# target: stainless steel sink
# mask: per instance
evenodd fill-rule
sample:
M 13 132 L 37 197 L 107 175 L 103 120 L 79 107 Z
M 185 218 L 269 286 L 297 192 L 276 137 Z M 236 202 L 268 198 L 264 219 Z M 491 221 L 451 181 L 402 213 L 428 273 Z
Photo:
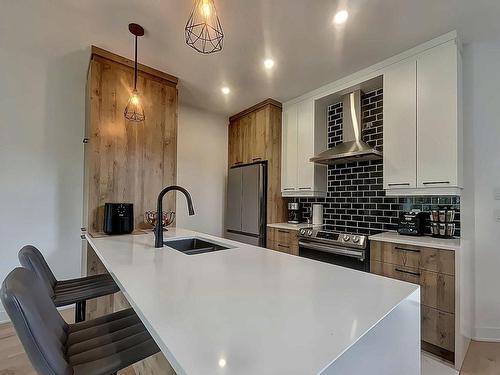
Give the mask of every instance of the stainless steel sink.
M 229 248 L 219 244 L 213 243 L 203 239 L 194 237 L 192 238 L 187 238 L 171 240 L 164 241 L 164 245 L 165 245 L 181 252 L 187 255 L 193 255 L 211 252 L 228 249 Z

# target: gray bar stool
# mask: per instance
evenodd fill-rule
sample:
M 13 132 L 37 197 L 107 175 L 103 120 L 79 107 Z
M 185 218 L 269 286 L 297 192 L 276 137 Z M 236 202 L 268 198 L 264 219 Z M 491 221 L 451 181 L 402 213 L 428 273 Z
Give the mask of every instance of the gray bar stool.
M 40 375 L 100 375 L 113 374 L 160 351 L 158 347 L 132 308 L 87 321 L 68 325 L 61 317 L 43 285 L 33 271 L 20 267 L 13 270 L 5 279 L 0 290 L 0 298 L 9 316 L 33 366 Z
M 36 274 L 46 287 L 50 296 L 57 307 L 70 305 L 76 303 L 75 316 L 75 322 L 85 321 L 86 300 L 111 294 L 118 292 L 119 288 L 109 274 L 101 274 L 80 278 L 60 281 L 56 279 L 40 251 L 35 247 L 31 245 L 27 245 L 20 250 L 18 256 L 20 262 L 23 267 L 33 271 Z

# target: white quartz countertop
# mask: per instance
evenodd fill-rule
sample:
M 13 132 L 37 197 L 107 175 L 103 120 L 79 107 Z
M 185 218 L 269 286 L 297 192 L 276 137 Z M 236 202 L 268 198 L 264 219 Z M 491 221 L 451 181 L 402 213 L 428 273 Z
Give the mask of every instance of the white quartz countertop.
M 412 236 L 402 235 L 396 232 L 386 232 L 370 236 L 369 239 L 377 241 L 394 243 L 411 245 L 427 247 L 437 248 L 447 250 L 457 251 L 460 250 L 461 240 L 457 238 L 455 239 L 447 239 L 437 238 L 429 236 Z
M 274 228 L 289 230 L 295 230 L 297 231 L 303 228 L 316 227 L 321 225 L 314 225 L 306 223 L 294 224 L 288 223 L 284 222 L 286 223 L 275 223 L 267 224 L 267 227 Z
M 199 237 L 231 247 L 231 249 L 196 255 L 186 255 L 168 247 L 154 249 L 154 234 L 115 236 L 99 238 L 87 237 L 89 243 L 118 284 L 125 296 L 142 320 L 175 370 L 179 374 L 317 374 L 324 370 L 406 298 L 419 288 L 415 285 L 211 236 L 180 229 L 170 229 L 164 237 Z

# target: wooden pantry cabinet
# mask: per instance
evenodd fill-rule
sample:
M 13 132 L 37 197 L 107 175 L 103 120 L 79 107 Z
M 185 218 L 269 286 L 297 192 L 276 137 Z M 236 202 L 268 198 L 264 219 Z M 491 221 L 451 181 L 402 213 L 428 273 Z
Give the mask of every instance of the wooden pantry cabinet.
M 370 247 L 370 268 L 372 273 L 420 285 L 421 289 L 421 330 L 422 348 L 453 362 L 455 349 L 455 251 L 377 241 L 372 241 Z
M 455 39 L 429 49 L 389 67 L 384 73 L 384 187 L 389 195 L 433 194 L 459 195 L 462 187 L 462 130 L 461 107 L 461 56 L 458 41 Z
M 266 215 L 267 223 L 283 222 L 286 218 L 286 207 L 285 202 L 281 195 L 281 138 L 282 104 L 272 99 L 268 99 L 230 117 L 228 129 L 228 167 L 232 168 L 251 163 L 267 162 L 267 211 Z

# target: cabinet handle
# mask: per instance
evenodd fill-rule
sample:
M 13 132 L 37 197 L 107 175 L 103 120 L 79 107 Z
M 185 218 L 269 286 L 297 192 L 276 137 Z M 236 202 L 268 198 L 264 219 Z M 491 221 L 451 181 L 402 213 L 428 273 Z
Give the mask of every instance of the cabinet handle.
M 289 249 L 289 246 L 281 245 L 283 244 L 278 244 L 278 247 L 280 247 L 284 248 Z
M 388 183 L 388 186 L 410 186 L 410 183 Z
M 263 159 L 260 157 L 256 157 L 258 158 L 253 158 L 252 161 L 258 161 Z
M 299 190 L 311 190 L 311 187 L 300 187 Z
M 242 161 L 238 161 L 233 164 L 237 165 L 242 164 L 244 163 Z
M 295 190 L 295 188 L 285 188 L 282 190 L 289 190 L 287 191 L 294 190 Z
M 278 229 L 279 234 L 280 233 L 284 233 L 289 234 L 289 231 L 285 230 Z
M 450 184 L 450 181 L 426 181 L 428 182 L 423 182 L 423 185 L 429 185 L 446 184 Z
M 408 271 L 397 268 L 395 268 L 395 271 L 408 274 L 415 276 L 419 276 L 421 275 L 420 273 Z
M 396 246 L 395 249 L 398 250 L 413 252 L 420 253 L 420 250 L 416 249 L 410 249 L 399 247 Z

